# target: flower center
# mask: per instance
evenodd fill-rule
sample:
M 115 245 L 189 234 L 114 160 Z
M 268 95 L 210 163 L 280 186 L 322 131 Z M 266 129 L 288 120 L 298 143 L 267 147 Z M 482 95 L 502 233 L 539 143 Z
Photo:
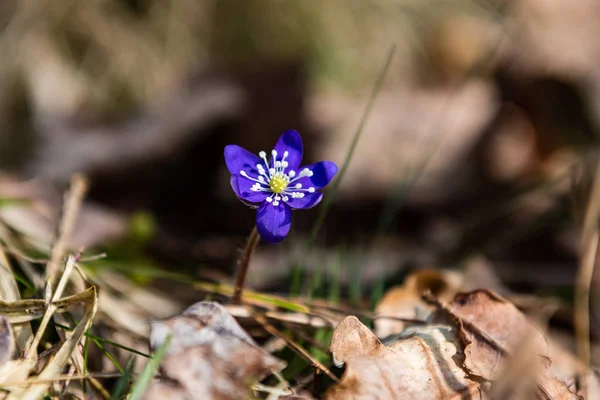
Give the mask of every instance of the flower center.
M 290 201 L 290 197 L 293 199 L 301 199 L 305 197 L 305 193 L 315 193 L 315 187 L 304 187 L 299 180 L 306 177 L 312 177 L 314 172 L 305 167 L 297 173 L 293 170 L 286 171 L 289 165 L 286 159 L 289 155 L 288 151 L 284 151 L 282 158 L 279 161 L 277 158 L 278 154 L 276 150 L 272 150 L 272 162 L 270 163 L 265 152 L 261 151 L 259 155 L 264 164 L 256 164 L 257 177 L 249 176 L 247 172 L 243 170 L 240 171 L 240 175 L 254 182 L 250 190 L 256 192 L 267 192 L 272 194 L 264 200 L 277 207 L 282 199 L 285 202 Z
M 289 176 L 285 174 L 278 173 L 270 179 L 269 184 L 270 187 L 273 193 L 283 193 L 287 187 L 290 180 Z

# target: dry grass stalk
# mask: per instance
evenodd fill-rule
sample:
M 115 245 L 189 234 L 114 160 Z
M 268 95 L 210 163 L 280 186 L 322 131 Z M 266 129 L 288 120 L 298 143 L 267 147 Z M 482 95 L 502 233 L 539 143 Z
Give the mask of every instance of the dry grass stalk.
M 575 295 L 575 324 L 576 346 L 577 354 L 585 368 L 590 367 L 590 289 L 597 255 L 599 236 L 599 229 L 598 222 L 600 218 L 600 162 L 599 162 L 594 173 L 592 186 L 587 208 L 583 223 L 583 228 L 581 242 L 581 247 L 582 251 L 580 259 L 580 264 L 576 280 Z M 586 383 L 584 379 L 581 383 L 585 392 Z
M 53 285 L 59 270 L 62 259 L 67 250 L 75 225 L 76 220 L 80 210 L 82 202 L 88 187 L 86 178 L 81 175 L 74 175 L 71 181 L 71 188 L 65 195 L 65 200 L 60 223 L 57 230 L 56 239 L 52 248 L 50 261 L 46 264 L 46 270 L 47 284 Z
M 338 378 L 326 367 L 321 363 L 313 357 L 303 348 L 293 341 L 288 338 L 274 326 L 262 315 L 258 315 L 254 317 L 258 323 L 262 325 L 265 330 L 274 336 L 278 337 L 284 340 L 291 349 L 301 357 L 305 359 L 311 363 L 314 367 L 318 369 L 332 379 L 336 383 L 340 382 Z

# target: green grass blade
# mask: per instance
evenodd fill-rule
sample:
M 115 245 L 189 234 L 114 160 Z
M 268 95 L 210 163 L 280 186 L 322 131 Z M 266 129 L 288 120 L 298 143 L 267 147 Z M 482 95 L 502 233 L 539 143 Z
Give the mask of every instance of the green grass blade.
M 91 339 L 96 345 L 111 362 L 120 373 L 124 373 L 123 369 L 119 363 L 112 355 L 99 341 L 95 339 Z
M 152 358 L 149 354 L 144 353 L 137 350 L 107 339 L 92 334 L 88 332 L 84 335 L 92 340 L 98 341 L 100 343 L 106 344 L 125 350 L 134 354 L 142 356 L 146 358 Z M 60 328 L 68 331 L 72 331 L 74 329 L 67 326 L 59 324 L 54 324 Z
M 396 46 L 393 45 L 388 54 L 383 67 L 374 85 L 354 135 L 352 141 L 341 168 L 327 195 L 324 200 L 310 234 L 305 244 L 304 249 L 300 256 L 300 260 L 293 270 L 292 277 L 291 294 L 298 294 L 300 287 L 300 276 L 306 260 L 306 255 L 314 243 L 315 239 L 326 217 L 340 185 L 342 180 L 345 175 L 369 116 L 382 86 L 395 52 Z M 307 283 L 312 281 L 310 272 L 307 276 Z
M 141 400 L 155 375 L 170 345 L 172 337 L 170 334 L 164 342 L 156 351 L 153 356 L 149 361 L 140 375 L 129 397 L 129 400 Z
M 120 399 L 122 395 L 125 391 L 127 387 L 130 383 L 130 379 L 132 375 L 135 365 L 135 359 L 132 355 L 129 360 L 127 364 L 126 368 L 123 374 L 119 379 L 116 384 L 113 392 L 111 395 L 110 400 L 116 400 Z

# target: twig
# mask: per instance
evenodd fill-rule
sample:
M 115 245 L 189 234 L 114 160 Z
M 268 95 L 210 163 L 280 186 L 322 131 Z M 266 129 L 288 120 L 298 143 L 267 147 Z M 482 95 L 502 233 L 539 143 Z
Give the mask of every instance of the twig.
M 30 378 L 26 380 L 22 381 L 8 381 L 2 382 L 3 387 L 24 386 L 28 386 L 34 384 L 48 383 L 52 383 L 62 381 L 73 380 L 106 379 L 111 379 L 123 377 L 121 372 L 95 372 L 97 373 L 79 374 L 66 374 L 50 379 L 46 379 Z
M 286 342 L 291 349 L 303 358 L 309 361 L 314 367 L 318 369 L 324 373 L 329 377 L 336 383 L 340 383 L 339 379 L 329 371 L 330 370 L 313 357 L 303 348 L 294 342 L 286 336 L 270 323 L 267 320 L 263 315 L 255 315 L 255 320 L 269 333 L 280 338 Z

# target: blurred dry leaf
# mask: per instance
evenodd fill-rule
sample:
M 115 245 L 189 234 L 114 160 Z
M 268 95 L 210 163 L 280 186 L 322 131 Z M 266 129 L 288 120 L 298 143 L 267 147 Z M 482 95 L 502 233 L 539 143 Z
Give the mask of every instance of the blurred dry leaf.
M 52 240 L 59 215 L 57 211 L 60 207 L 62 197 L 60 192 L 46 182 L 39 180 L 22 181 L 11 175 L 0 173 L 0 197 L 16 201 L 0 206 L 0 219 L 14 229 L 23 234 L 38 247 L 43 250 L 47 250 Z M 79 215 L 71 242 L 69 246 L 73 248 L 91 247 L 121 238 L 127 232 L 127 219 L 122 215 L 97 204 L 84 204 Z
M 162 365 L 164 376 L 170 380 L 152 383 L 146 394 L 146 399 L 160 399 L 164 398 L 193 399 L 201 392 L 205 400 L 217 399 L 221 400 L 230 399 L 253 398 L 250 385 L 273 370 L 281 370 L 285 364 L 262 350 L 242 328 L 223 306 L 215 302 L 200 302 L 191 306 L 181 314 L 162 321 L 152 323 L 150 340 L 152 348 L 157 348 L 171 335 L 171 344 Z
M 467 396 L 472 399 L 480 399 L 485 398 L 478 383 L 467 378 L 466 374 L 457 363 L 463 356 L 461 343 L 454 332 L 455 328 L 443 325 L 423 327 L 406 338 L 397 341 L 386 347 L 372 332 L 355 317 L 349 315 L 335 329 L 331 343 L 331 350 L 336 361 L 346 363 L 347 367 L 341 384 L 332 388 L 326 395 L 327 400 L 350 399 L 364 400 L 408 398 L 433 400 L 437 399 L 460 398 Z
M 593 399 L 600 398 L 600 371 L 596 370 L 592 370 L 588 375 L 587 380 L 587 393 L 578 393 L 582 396 L 587 399 Z
M 447 271 L 428 269 L 422 269 L 411 273 L 406 279 L 403 285 L 390 288 L 375 309 L 378 318 L 374 321 L 375 331 L 378 337 L 385 337 L 392 334 L 399 334 L 404 328 L 406 322 L 392 318 L 414 319 L 425 319 L 433 311 L 432 307 L 423 301 L 421 296 L 424 292 L 429 290 L 437 297 L 449 302 L 457 292 L 462 282 L 461 275 Z
M 493 292 L 486 290 L 477 290 L 472 292 L 458 294 L 447 309 L 461 321 L 461 336 L 465 342 L 465 368 L 472 374 L 489 381 L 494 381 L 503 375 L 510 374 L 520 366 L 525 368 L 525 375 L 530 374 L 531 382 L 537 382 L 538 390 L 554 399 L 578 399 L 576 395 L 570 392 L 565 383 L 559 380 L 551 369 L 548 344 L 542 332 L 523 314 L 511 303 Z M 526 379 L 522 373 L 516 377 L 521 384 Z M 515 380 L 511 379 L 511 390 L 513 390 Z

